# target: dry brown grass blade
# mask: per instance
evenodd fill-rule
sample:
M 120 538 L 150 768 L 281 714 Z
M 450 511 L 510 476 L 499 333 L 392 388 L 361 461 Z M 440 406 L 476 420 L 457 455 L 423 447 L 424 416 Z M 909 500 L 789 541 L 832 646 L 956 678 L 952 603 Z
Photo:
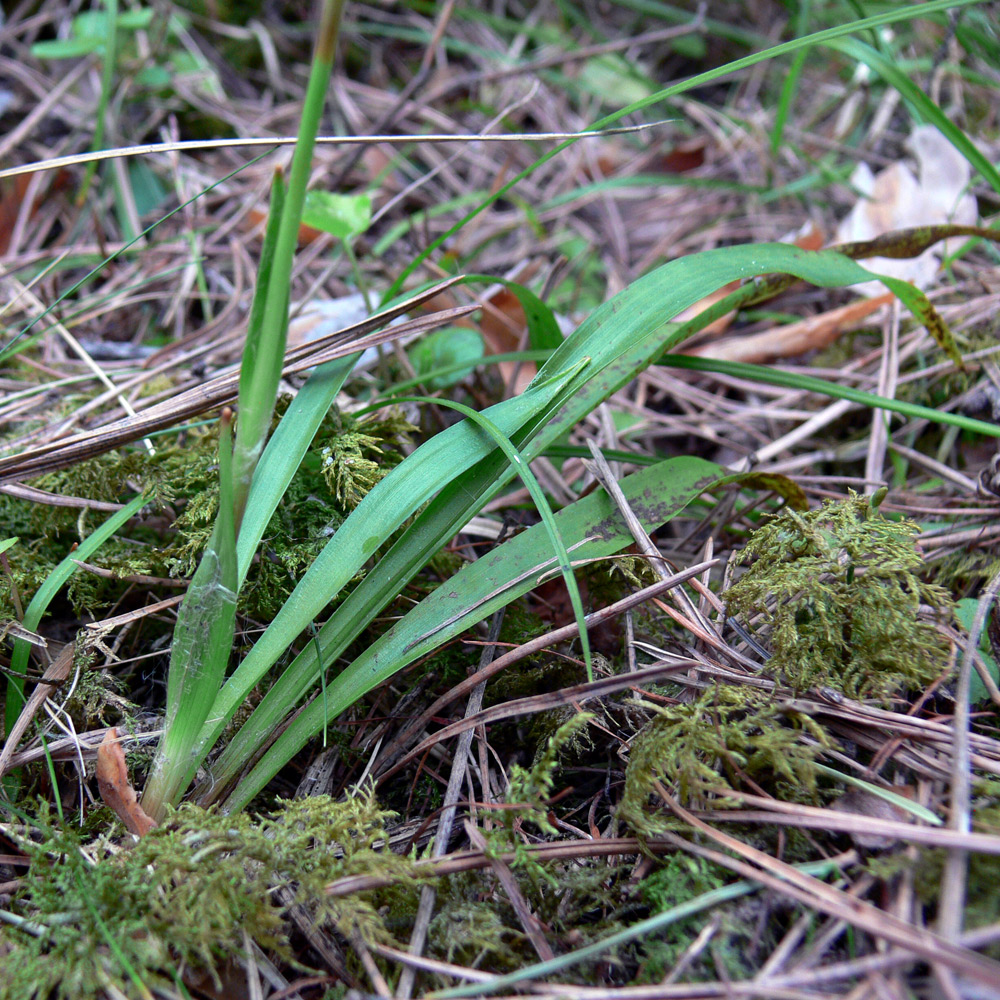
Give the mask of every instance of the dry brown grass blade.
M 637 688 L 644 684 L 655 683 L 693 666 L 702 666 L 702 661 L 679 659 L 668 664 L 661 664 L 631 673 L 609 677 L 496 705 L 447 726 L 421 741 L 379 779 L 384 780 L 439 742 L 481 725 L 486 725 L 504 719 L 526 715 L 600 698 L 619 691 Z
M 647 849 L 647 843 L 634 837 L 610 837 L 570 841 L 525 844 L 522 848 L 527 855 L 539 863 L 580 860 L 603 857 L 640 855 Z M 422 859 L 417 863 L 419 872 L 437 878 L 485 868 L 490 866 L 490 856 L 482 850 L 465 850 L 451 853 L 436 859 Z M 336 897 L 377 888 L 392 883 L 394 876 L 372 875 L 351 875 L 336 880 L 325 887 L 327 894 Z M 675 848 L 665 842 L 649 841 L 648 851 L 656 855 L 674 852 Z M 496 854 L 508 864 L 517 861 L 517 854 L 513 851 Z M 409 839 L 398 844 L 398 850 L 409 850 Z M 851 858 L 857 857 L 852 851 Z
M 129 443 L 236 400 L 239 371 L 231 371 L 139 412 L 136 416 L 0 459 L 0 483 L 17 481 L 67 466 Z M 361 335 L 413 308 L 454 281 L 425 292 L 368 320 L 288 351 L 283 374 L 288 375 L 303 371 L 316 365 L 394 340 L 409 333 L 426 330 L 465 314 L 474 307 L 464 307 L 411 320 L 365 336 Z
M 722 847 L 754 863 L 734 860 L 730 855 L 701 848 L 673 835 L 665 836 L 677 846 L 713 860 L 727 868 L 811 907 L 843 920 L 873 936 L 910 950 L 913 954 L 931 962 L 938 962 L 959 973 L 991 986 L 1000 981 L 1000 963 L 953 943 L 923 928 L 917 927 L 889 913 L 856 899 L 714 828 L 696 817 L 681 806 L 660 783 L 654 782 L 657 792 L 669 808 L 682 820 Z
M 69 676 L 73 668 L 74 656 L 74 643 L 70 642 L 65 645 L 46 669 L 40 680 L 25 703 L 0 752 L 0 777 L 12 767 L 11 762 L 18 744 L 34 717 L 45 701 Z
M 490 864 L 509 899 L 525 933 L 540 960 L 545 961 L 554 958 L 554 952 L 543 934 L 540 923 L 530 909 L 508 863 L 494 856 L 490 860 Z M 463 825 L 472 846 L 490 856 L 486 841 L 481 831 L 467 819 Z
M 854 835 L 879 835 L 894 841 L 905 841 L 943 848 L 957 848 L 1000 856 L 1000 836 L 963 832 L 888 820 L 872 816 L 863 816 L 835 810 L 819 808 L 741 793 L 727 792 L 727 799 L 758 806 L 756 810 L 727 809 L 691 813 L 704 821 L 725 822 L 768 823 L 807 829 L 832 830 Z
M 66 496 L 18 483 L 8 483 L 0 486 L 0 492 L 26 501 L 57 507 L 67 507 L 112 512 L 122 509 L 124 504 L 103 501 L 80 497 Z

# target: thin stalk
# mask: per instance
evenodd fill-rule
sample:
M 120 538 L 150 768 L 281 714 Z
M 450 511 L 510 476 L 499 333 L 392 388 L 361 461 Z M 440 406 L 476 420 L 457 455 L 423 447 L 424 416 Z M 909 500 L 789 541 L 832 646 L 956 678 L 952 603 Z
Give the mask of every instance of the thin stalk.
M 325 0 L 298 135 L 289 174 L 286 201 L 281 215 L 272 265 L 265 292 L 259 342 L 247 346 L 240 382 L 240 411 L 234 455 L 234 496 L 237 531 L 245 508 L 255 467 L 263 449 L 274 408 L 285 347 L 288 317 L 288 298 L 294 257 L 312 162 L 312 157 L 336 52 L 340 22 L 345 0 Z

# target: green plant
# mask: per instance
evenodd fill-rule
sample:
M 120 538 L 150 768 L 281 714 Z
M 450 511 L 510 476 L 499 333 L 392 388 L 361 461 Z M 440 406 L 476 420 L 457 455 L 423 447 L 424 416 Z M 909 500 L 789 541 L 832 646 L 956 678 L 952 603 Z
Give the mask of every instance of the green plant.
M 199 734 L 228 665 L 235 625 L 236 598 L 240 583 L 237 547 L 253 479 L 265 444 L 275 404 L 285 346 L 288 317 L 288 289 L 299 226 L 305 202 L 313 148 L 336 50 L 343 0 L 329 0 L 324 4 L 300 129 L 287 185 L 279 172 L 272 187 L 271 214 L 260 267 L 239 381 L 240 418 L 234 442 L 230 437 L 230 416 L 223 415 L 220 443 L 220 500 L 218 520 L 178 616 L 169 674 L 164 734 L 143 797 L 143 806 L 153 819 L 162 819 L 166 805 L 176 802 L 188 781 L 192 760 L 197 759 Z
M 360 632 L 441 545 L 517 473 L 601 402 L 669 348 L 724 311 L 762 294 L 763 288 L 751 282 L 690 323 L 670 324 L 677 313 L 734 278 L 774 274 L 793 275 L 826 287 L 868 280 L 873 275 L 848 257 L 832 252 L 807 253 L 784 245 L 726 248 L 672 261 L 641 279 L 599 309 L 551 355 L 526 393 L 491 408 L 483 415 L 515 448 L 519 460 L 509 463 L 498 445 L 470 421 L 455 425 L 425 443 L 371 490 L 327 545 L 253 649 L 221 687 L 213 705 L 205 708 L 200 734 L 190 738 L 186 769 L 178 762 L 169 800 L 174 802 L 237 709 L 297 637 L 407 518 L 417 515 L 381 561 L 322 625 L 315 638 L 287 667 L 211 768 L 211 776 L 196 793 L 200 802 L 224 801 L 227 808 L 242 808 L 279 768 L 332 718 L 374 686 L 417 657 L 430 627 L 437 642 L 483 618 L 490 606 L 476 591 L 455 588 L 473 575 L 450 580 L 445 590 L 455 594 L 444 630 L 427 617 L 438 602 L 426 600 L 376 644 L 327 680 L 327 671 Z M 268 517 L 287 478 L 261 475 L 251 491 L 250 506 Z M 291 407 L 262 461 L 276 460 L 301 433 Z M 902 283 L 885 279 L 922 316 L 937 316 L 924 296 Z M 323 698 L 314 698 L 273 743 L 273 736 L 292 707 L 313 691 L 324 678 Z M 256 535 L 245 520 L 238 536 L 240 578 L 253 552 Z M 708 478 L 659 512 L 667 518 L 712 480 Z M 935 320 L 944 348 L 955 353 L 945 326 Z M 251 771 L 235 784 L 247 761 L 260 757 Z M 801 39 L 799 45 L 778 46 L 774 54 L 809 44 Z M 317 385 L 317 407 L 327 400 Z M 814 37 L 837 37 L 841 28 Z M 875 17 L 863 24 L 885 23 Z
M 657 782 L 663 780 L 683 803 L 702 805 L 709 801 L 717 805 L 736 804 L 727 792 L 746 787 L 748 781 L 779 785 L 794 798 L 816 797 L 815 759 L 830 742 L 822 727 L 807 716 L 787 712 L 774 697 L 748 687 L 726 685 L 710 688 L 694 701 L 657 710 L 655 717 L 635 736 L 631 749 L 619 815 L 639 834 L 649 837 L 671 825 L 671 821 L 649 813 L 648 802 Z M 803 730 L 812 739 L 802 740 Z
M 222 435 L 220 458 L 220 514 L 177 626 L 168 689 L 167 731 L 142 801 L 156 817 L 178 801 L 238 710 L 326 607 L 336 600 L 336 610 L 272 683 L 249 718 L 210 766 L 211 775 L 196 791 L 199 802 L 221 801 L 227 809 L 241 809 L 294 754 L 338 713 L 407 664 L 524 591 L 553 567 L 537 553 L 562 548 L 574 559 L 617 551 L 630 541 L 623 525 L 609 520 L 611 510 L 574 503 L 536 535 L 534 559 L 520 562 L 518 572 L 464 570 L 407 614 L 385 636 L 330 677 L 330 671 L 371 622 L 454 533 L 519 471 L 531 483 L 529 463 L 561 439 L 596 406 L 651 363 L 682 363 L 663 353 L 729 309 L 752 303 L 796 277 L 826 287 L 854 284 L 873 276 L 850 257 L 882 252 L 913 253 L 914 245 L 949 235 L 943 230 L 919 234 L 900 249 L 880 244 L 813 253 L 782 245 L 729 247 L 675 260 L 641 278 L 600 308 L 565 341 L 560 341 L 553 317 L 540 301 L 526 304 L 534 345 L 556 346 L 526 392 L 448 429 L 425 443 L 371 488 L 335 533 L 246 657 L 228 677 L 235 604 L 261 537 L 354 359 L 325 364 L 309 377 L 266 444 L 284 339 L 289 273 L 306 192 L 310 155 L 332 57 L 338 4 L 326 6 L 290 180 L 277 177 L 242 373 L 235 447 Z M 652 94 L 597 124 L 601 125 L 758 62 L 835 41 L 853 32 L 945 10 L 945 0 L 937 0 L 824 30 L 765 50 Z M 657 527 L 719 478 L 722 471 L 708 463 L 680 460 L 653 466 L 653 481 L 665 500 L 647 505 L 643 523 Z M 925 297 L 900 281 L 884 280 L 937 334 L 943 350 L 956 357 L 954 341 Z M 696 319 L 679 325 L 674 316 L 736 278 L 746 282 Z M 909 405 L 910 413 L 996 435 L 992 424 Z M 952 139 L 990 183 L 1000 190 L 1000 175 L 965 138 L 955 135 Z M 469 218 L 508 192 L 519 179 L 557 154 L 562 145 L 478 204 Z M 390 300 L 414 270 L 454 229 L 413 260 L 385 295 Z M 944 127 L 944 112 L 907 90 L 923 115 Z M 374 569 L 358 583 L 359 572 L 390 539 L 393 543 Z M 867 394 L 864 402 L 887 409 L 904 407 Z M 778 381 L 780 374 L 753 369 L 757 377 Z M 851 52 L 882 68 L 867 49 Z M 557 563 L 572 586 L 572 574 L 564 558 Z M 355 219 L 344 232 L 355 233 L 364 220 Z M 237 786 L 236 779 L 252 760 L 256 762 Z M 282 724 L 310 697 L 286 729 Z

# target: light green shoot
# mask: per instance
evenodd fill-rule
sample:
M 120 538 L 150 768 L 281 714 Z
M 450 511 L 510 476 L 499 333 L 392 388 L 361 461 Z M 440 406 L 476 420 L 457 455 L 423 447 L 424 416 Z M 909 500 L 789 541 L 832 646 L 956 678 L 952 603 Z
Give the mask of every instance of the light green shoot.
M 228 667 L 235 629 L 235 611 L 239 582 L 237 540 L 256 468 L 263 452 L 274 409 L 285 350 L 288 316 L 289 285 L 314 146 L 334 58 L 344 0 L 325 0 L 297 141 L 287 185 L 279 172 L 272 188 L 271 210 L 249 325 L 239 385 L 239 415 L 234 446 L 231 440 L 229 418 L 224 417 L 220 446 L 220 507 L 216 526 L 178 616 L 169 671 L 165 729 L 143 797 L 142 806 L 154 820 L 161 820 L 168 805 L 175 805 L 189 782 L 192 764 L 205 752 L 199 738 Z

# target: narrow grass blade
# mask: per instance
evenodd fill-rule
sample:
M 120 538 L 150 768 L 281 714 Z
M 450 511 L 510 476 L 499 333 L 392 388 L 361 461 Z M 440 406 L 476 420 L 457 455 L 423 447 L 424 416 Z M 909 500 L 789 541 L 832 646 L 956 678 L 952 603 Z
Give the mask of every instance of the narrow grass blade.
M 78 568 L 77 561 L 88 561 L 106 541 L 140 510 L 149 498 L 141 495 L 136 497 L 97 528 L 69 555 L 56 566 L 39 588 L 25 610 L 21 625 L 32 632 L 37 632 L 38 626 L 50 603 Z M 16 639 L 11 658 L 11 674 L 8 680 L 5 703 L 5 732 L 10 733 L 24 705 L 23 688 L 31 643 L 24 639 Z
M 298 134 L 274 242 L 273 256 L 266 277 L 257 286 L 261 297 L 260 322 L 253 331 L 253 355 L 240 384 L 240 410 L 234 454 L 234 479 L 237 527 L 241 521 L 254 471 L 263 449 L 274 408 L 285 348 L 288 319 L 288 300 L 294 257 L 311 168 L 312 157 L 335 55 L 344 0 L 324 0 Z
M 895 6 L 882 13 L 812 33 L 730 62 L 722 66 L 690 77 L 630 104 L 594 123 L 592 129 L 606 128 L 623 117 L 696 88 L 701 87 L 770 59 L 774 59 L 814 45 L 825 44 L 852 34 L 890 24 L 928 16 L 934 13 L 981 2 L 981 0 L 932 0 L 928 3 Z M 449 240 L 471 220 L 502 198 L 520 182 L 579 139 L 572 137 L 549 151 L 491 194 L 452 227 L 438 237 L 403 270 L 385 295 L 387 299 L 396 296 L 408 278 L 436 250 Z
M 760 886 L 748 881 L 743 880 L 709 891 L 662 912 L 637 922 L 614 934 L 557 957 L 525 967 L 515 972 L 488 980 L 424 994 L 427 1000 L 449 1000 L 453 998 L 474 997 L 509 989 L 522 983 L 531 982 L 607 953 L 622 944 L 655 936 L 673 923 L 759 890 Z M 837 865 L 830 861 L 818 861 L 793 866 L 798 872 L 818 878 L 832 876 L 839 872 Z
M 682 355 L 665 354 L 660 360 L 662 364 L 681 369 L 712 372 L 793 389 L 818 393 L 828 397 L 848 400 L 871 409 L 880 409 L 898 413 L 908 417 L 951 426 L 992 437 L 1000 437 L 1000 425 L 895 399 L 891 399 L 801 373 L 738 362 L 732 362 Z
M 237 543 L 238 565 L 238 583 L 242 585 L 266 527 L 307 451 L 321 423 L 358 358 L 356 354 L 326 364 L 316 369 L 296 394 L 268 442 L 254 475 Z
M 932 826 L 942 826 L 943 822 L 941 818 L 925 806 L 890 790 L 863 780 L 834 768 L 816 762 L 813 766 L 819 771 L 838 781 L 851 785 L 869 794 L 882 799 L 907 812 L 922 822 Z
M 273 175 L 268 210 L 267 222 L 257 270 L 256 283 L 248 323 L 240 369 L 239 384 L 239 398 L 249 401 L 254 385 L 254 377 L 260 353 L 266 299 L 273 269 L 280 222 L 285 207 L 287 188 L 282 169 L 277 169 Z M 284 295 L 287 313 L 287 290 Z

